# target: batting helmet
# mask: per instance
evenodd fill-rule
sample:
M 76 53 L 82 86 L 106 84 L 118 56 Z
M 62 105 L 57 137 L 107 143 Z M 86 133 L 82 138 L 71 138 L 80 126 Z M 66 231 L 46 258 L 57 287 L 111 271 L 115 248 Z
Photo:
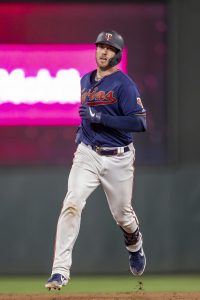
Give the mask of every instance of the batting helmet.
M 109 45 L 115 48 L 117 51 L 116 55 L 111 59 L 109 64 L 110 66 L 114 66 L 118 64 L 121 60 L 122 55 L 122 51 L 124 47 L 124 41 L 121 35 L 117 32 L 112 30 L 107 30 L 109 31 L 104 31 L 99 34 L 97 38 L 95 43 L 96 45 L 100 44 L 104 44 Z

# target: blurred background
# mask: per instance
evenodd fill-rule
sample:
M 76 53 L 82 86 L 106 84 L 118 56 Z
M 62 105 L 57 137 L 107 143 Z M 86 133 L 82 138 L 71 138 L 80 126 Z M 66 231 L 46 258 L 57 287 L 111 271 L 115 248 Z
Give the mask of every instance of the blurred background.
M 140 221 L 140 226 L 144 239 L 144 246 L 147 258 L 146 274 L 167 273 L 196 273 L 200 271 L 199 241 L 200 218 L 200 149 L 199 133 L 200 125 L 198 114 L 200 107 L 199 101 L 200 5 L 199 0 L 139 1 L 118 1 L 114 3 L 101 1 L 75 1 L 71 2 L 67 1 L 24 1 L 0 2 L 0 50 L 2 45 L 28 45 L 41 44 L 56 45 L 93 44 L 99 32 L 108 29 L 116 30 L 124 36 L 127 52 L 127 72 L 138 85 L 148 117 L 148 132 L 135 136 L 136 158 L 136 165 L 133 195 L 133 205 Z M 67 181 L 75 149 L 74 139 L 77 125 L 27 124 L 4 124 L 0 124 L 0 226 L 0 274 L 50 274 L 53 257 L 53 250 L 57 220 L 67 188 Z M 72 274 L 128 274 L 128 259 L 121 232 L 112 218 L 102 189 L 98 188 L 90 197 L 83 212 L 80 233 L 73 252 Z M 0 60 L 0 69 L 5 62 Z M 0 114 L 4 104 L 0 104 Z M 94 61 L 94 55 L 89 58 Z

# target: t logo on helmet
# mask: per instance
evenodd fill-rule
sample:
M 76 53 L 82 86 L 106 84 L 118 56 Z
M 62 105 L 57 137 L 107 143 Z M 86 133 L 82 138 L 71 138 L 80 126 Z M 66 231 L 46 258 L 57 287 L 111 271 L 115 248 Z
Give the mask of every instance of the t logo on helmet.
M 112 39 L 112 34 L 108 33 L 105 34 L 105 39 L 108 41 Z

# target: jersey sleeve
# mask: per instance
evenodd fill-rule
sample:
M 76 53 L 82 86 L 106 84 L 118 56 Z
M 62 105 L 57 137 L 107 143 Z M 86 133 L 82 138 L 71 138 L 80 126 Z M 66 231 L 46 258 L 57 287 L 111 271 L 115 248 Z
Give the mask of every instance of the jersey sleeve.
M 120 115 L 112 116 L 108 114 L 102 114 L 102 123 L 106 126 L 125 131 L 130 132 L 141 132 L 147 130 L 146 117 L 146 111 L 143 106 L 137 87 L 129 81 L 125 86 L 121 85 L 118 91 L 118 103 L 120 111 Z
M 146 116 L 146 111 L 144 107 L 138 90 L 135 84 L 130 82 L 127 83 L 129 84 L 125 84 L 125 83 L 120 87 L 119 92 L 119 104 L 123 114 L 126 116 L 136 115 L 145 116 Z

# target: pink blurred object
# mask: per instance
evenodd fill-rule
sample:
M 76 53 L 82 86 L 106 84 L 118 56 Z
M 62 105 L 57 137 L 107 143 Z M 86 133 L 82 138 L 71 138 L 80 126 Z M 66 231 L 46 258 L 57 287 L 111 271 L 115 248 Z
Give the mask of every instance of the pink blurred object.
M 95 59 L 95 45 L 39 45 L 34 44 L 32 45 L 0 45 L 0 125 L 77 125 L 81 122 L 78 113 L 78 108 L 80 101 L 80 79 L 86 73 L 96 68 Z M 127 52 L 124 48 L 123 58 L 119 66 L 122 71 L 127 72 Z

